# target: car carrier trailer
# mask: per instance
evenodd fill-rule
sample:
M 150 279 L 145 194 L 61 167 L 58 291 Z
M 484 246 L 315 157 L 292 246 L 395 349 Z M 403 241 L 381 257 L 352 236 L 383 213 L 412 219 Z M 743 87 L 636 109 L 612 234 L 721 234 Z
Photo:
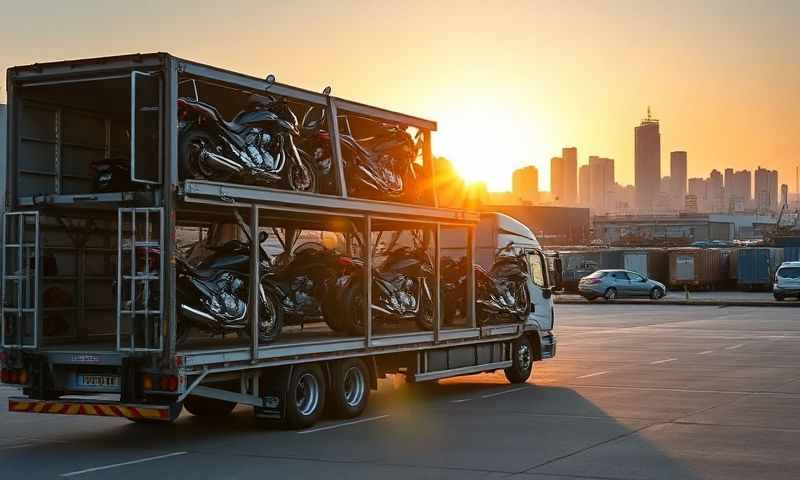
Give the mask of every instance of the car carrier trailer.
M 379 377 L 399 373 L 416 382 L 504 369 L 511 382 L 527 382 L 533 362 L 555 356 L 551 288 L 544 256 L 532 232 L 509 217 L 438 207 L 430 145 L 434 122 L 197 63 L 161 53 L 32 64 L 8 69 L 8 153 L 6 210 L 3 220 L 2 382 L 21 386 L 24 396 L 9 399 L 11 412 L 112 416 L 143 422 L 171 422 L 184 406 L 195 415 L 225 415 L 238 404 L 253 406 L 256 418 L 297 428 L 311 426 L 326 412 L 341 419 L 360 415 Z M 364 261 L 364 334 L 336 331 L 319 319 L 287 326 L 274 343 L 259 343 L 259 308 L 249 308 L 249 332 L 221 338 L 195 336 L 182 345 L 176 338 L 180 307 L 176 300 L 176 259 L 187 235 L 202 245 L 212 226 L 231 225 L 241 238 L 259 239 L 263 230 L 273 233 L 284 253 L 291 254 L 296 239 L 334 237 L 342 249 L 357 250 Z M 189 95 L 214 103 L 225 115 L 238 109 L 244 96 L 266 92 L 290 101 L 294 108 L 323 107 L 330 129 L 332 166 L 337 191 L 323 195 L 265 187 L 183 178 L 179 169 L 179 97 Z M 360 117 L 419 130 L 424 141 L 419 161 L 426 193 L 418 204 L 370 200 L 347 195 L 339 135 Z M 476 316 L 474 270 L 470 267 L 463 287 L 467 305 L 457 321 L 443 318 L 441 260 L 448 255 L 466 257 L 467 263 L 491 264 L 491 252 L 510 244 L 530 262 L 529 294 L 532 310 L 525 321 L 493 321 L 479 326 Z M 385 245 L 389 231 L 398 239 L 410 231 L 429 242 L 434 272 L 432 329 L 421 329 L 412 323 L 382 324 L 376 320 L 372 284 L 373 268 Z M 131 181 L 117 191 L 97 191 L 91 163 L 114 157 L 124 158 Z M 138 265 L 138 252 L 152 248 L 161 253 Z M 250 271 L 259 271 L 259 250 L 250 248 Z M 259 283 L 249 284 L 249 298 L 259 298 Z

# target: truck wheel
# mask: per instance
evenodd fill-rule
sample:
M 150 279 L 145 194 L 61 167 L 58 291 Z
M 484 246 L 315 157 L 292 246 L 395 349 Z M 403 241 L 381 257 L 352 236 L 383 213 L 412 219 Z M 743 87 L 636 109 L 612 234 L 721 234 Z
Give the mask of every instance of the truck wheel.
M 369 378 L 369 372 L 363 360 L 358 358 L 353 358 L 334 363 L 332 367 L 332 390 L 328 399 L 331 414 L 336 418 L 348 419 L 359 416 L 366 407 L 370 393 Z
M 512 342 L 512 366 L 505 369 L 504 372 L 506 377 L 510 383 L 525 383 L 531 375 L 533 368 L 533 354 L 530 341 L 526 334 Z
M 288 387 L 286 406 L 286 427 L 290 429 L 300 429 L 312 426 L 320 419 L 324 411 L 326 396 L 325 380 L 321 367 L 316 364 L 301 364 L 294 367 Z
M 238 403 L 192 395 L 189 395 L 184 401 L 184 407 L 192 414 L 196 416 L 207 417 L 221 417 L 226 416 L 232 412 Z

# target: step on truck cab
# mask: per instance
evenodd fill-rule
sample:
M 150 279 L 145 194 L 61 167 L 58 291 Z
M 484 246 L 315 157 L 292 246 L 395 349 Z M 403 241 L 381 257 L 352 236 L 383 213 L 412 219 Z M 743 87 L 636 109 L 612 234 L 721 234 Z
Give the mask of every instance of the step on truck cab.
M 228 415 L 238 404 L 252 407 L 257 421 L 297 428 L 309 427 L 325 415 L 346 419 L 361 414 L 379 377 L 397 373 L 415 382 L 503 369 L 511 382 L 527 382 L 535 362 L 555 355 L 550 275 L 537 239 L 527 227 L 506 216 L 438 207 L 430 142 L 436 122 L 335 97 L 328 91 L 317 93 L 159 53 L 35 64 L 8 69 L 8 176 L 3 228 L 0 380 L 22 390 L 8 401 L 12 412 L 126 417 L 136 422 L 170 422 L 184 409 L 197 416 Z M 401 172 L 382 171 L 375 149 L 404 165 Z M 257 177 L 230 173 L 254 161 L 270 174 Z M 377 135 L 387 140 L 376 147 L 367 140 Z

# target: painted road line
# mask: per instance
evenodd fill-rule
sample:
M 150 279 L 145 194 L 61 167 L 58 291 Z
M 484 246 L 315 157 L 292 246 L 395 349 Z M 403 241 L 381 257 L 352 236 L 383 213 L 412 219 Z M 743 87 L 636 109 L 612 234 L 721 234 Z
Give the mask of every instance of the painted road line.
M 707 350 L 705 351 L 696 353 L 699 355 L 705 355 L 713 353 L 713 351 L 711 350 Z
M 726 347 L 724 348 L 727 350 L 734 350 L 739 348 L 745 345 L 743 344 L 737 344 L 732 346 Z
M 489 394 L 482 395 L 481 397 L 485 399 L 495 397 L 501 395 L 512 393 L 520 391 L 529 389 L 531 387 L 518 387 L 520 388 L 516 388 L 502 391 Z
M 69 477 L 76 476 L 88 473 L 110 469 L 153 461 L 188 454 L 185 450 L 180 452 L 175 452 L 167 454 L 130 461 L 114 464 L 90 468 L 82 470 L 65 473 L 60 475 L 62 477 Z
M 593 377 L 603 375 L 610 373 L 610 371 L 599 371 L 601 372 L 596 372 L 589 374 L 577 377 L 577 379 L 581 379 Z
M 678 360 L 677 358 L 669 358 L 667 359 L 659 360 L 651 362 L 650 363 L 651 365 L 655 365 L 667 363 L 672 362 Z
M 452 400 L 448 403 L 455 403 L 453 404 L 468 402 L 472 400 L 471 398 L 466 398 L 468 399 L 460 399 Z
M 372 421 L 379 420 L 389 417 L 389 414 L 379 416 L 366 418 L 353 421 L 315 428 L 306 430 L 298 431 L 297 434 L 306 434 L 313 433 L 330 430 L 334 429 L 353 425 Z

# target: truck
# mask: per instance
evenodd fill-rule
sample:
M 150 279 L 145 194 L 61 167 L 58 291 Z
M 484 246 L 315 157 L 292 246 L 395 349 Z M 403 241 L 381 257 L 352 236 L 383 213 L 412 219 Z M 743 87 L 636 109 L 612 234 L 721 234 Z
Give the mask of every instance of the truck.
M 7 70 L 8 126 L 6 210 L 3 215 L 1 376 L 4 383 L 21 387 L 21 395 L 9 398 L 9 412 L 123 417 L 138 423 L 173 422 L 184 408 L 196 416 L 223 416 L 239 405 L 250 406 L 257 422 L 294 428 L 310 427 L 326 416 L 351 419 L 362 412 L 379 379 L 396 373 L 415 383 L 502 369 L 510 382 L 527 382 L 535 362 L 555 357 L 553 286 L 541 246 L 531 230 L 508 216 L 439 207 L 431 151 L 432 121 L 320 93 L 179 58 L 164 52 L 32 64 Z M 255 112 L 284 128 L 282 146 L 301 140 L 302 132 L 290 120 L 303 116 L 301 126 L 324 140 L 314 152 L 314 188 L 303 191 L 294 183 L 259 184 L 211 175 L 199 179 L 186 169 L 187 105 L 207 114 L 206 119 L 255 142 L 270 142 L 279 135 L 247 126 L 240 112 Z M 413 132 L 418 149 L 414 160 L 416 197 L 373 199 L 350 185 L 358 145 L 375 125 L 392 125 L 393 132 Z M 524 286 L 529 303 L 521 317 L 480 316 L 473 268 L 462 269 L 459 280 L 443 273 L 443 265 L 489 265 L 500 251 L 523 260 L 528 273 Z M 431 260 L 426 277 L 390 276 L 385 263 L 396 252 L 409 252 L 416 248 Z M 296 258 L 307 252 L 338 252 L 329 264 L 332 277 L 316 279 L 312 272 L 281 280 Z M 200 156 L 228 169 L 234 164 L 223 148 L 205 136 Z M 278 118 L 264 108 L 263 97 L 280 104 L 287 116 Z M 212 289 L 208 298 L 188 300 L 185 288 Z M 213 328 L 220 311 L 239 315 Z M 312 300 L 319 289 L 326 293 L 320 305 Z M 398 295 L 385 298 L 394 287 Z

